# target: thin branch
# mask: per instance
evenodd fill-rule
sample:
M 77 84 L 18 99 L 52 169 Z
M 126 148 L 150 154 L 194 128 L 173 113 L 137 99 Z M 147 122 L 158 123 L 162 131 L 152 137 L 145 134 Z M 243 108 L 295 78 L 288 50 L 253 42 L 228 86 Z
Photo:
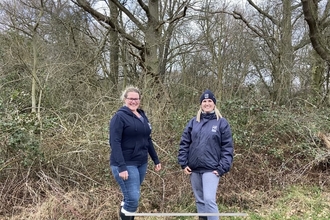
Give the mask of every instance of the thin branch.
M 111 2 L 112 2 L 116 5 L 118 9 L 125 13 L 129 18 L 140 30 L 144 31 L 145 29 L 145 28 L 141 22 L 137 19 L 136 18 L 132 13 L 117 0 L 111 0 Z M 148 9 L 147 12 L 145 13 L 148 13 Z M 146 7 L 145 5 L 144 7 Z
M 141 7 L 146 13 L 148 16 L 150 13 L 148 6 L 145 4 L 144 3 L 142 0 L 138 0 L 138 2 Z
M 187 6 L 184 6 L 182 11 L 177 13 L 177 14 L 173 16 L 165 21 L 159 22 L 161 23 L 157 26 L 156 30 L 157 29 L 161 28 L 159 27 L 166 23 L 172 24 L 176 21 L 186 16 L 186 12 L 188 8 Z M 183 6 L 182 4 L 181 8 Z
M 87 12 L 91 14 L 97 21 L 105 23 L 110 26 L 112 30 L 116 31 L 119 33 L 130 42 L 131 45 L 140 50 L 142 50 L 144 47 L 142 43 L 135 38 L 125 32 L 125 30 L 115 25 L 111 18 L 105 15 L 104 15 L 91 7 L 89 3 L 85 0 L 71 0 L 72 2 L 76 4 Z M 115 0 L 114 3 L 116 2 Z
M 251 0 L 247 0 L 250 5 L 254 8 L 261 14 L 268 18 L 270 20 L 275 24 L 278 26 L 279 24 L 279 22 L 273 17 L 264 11 L 259 7 Z

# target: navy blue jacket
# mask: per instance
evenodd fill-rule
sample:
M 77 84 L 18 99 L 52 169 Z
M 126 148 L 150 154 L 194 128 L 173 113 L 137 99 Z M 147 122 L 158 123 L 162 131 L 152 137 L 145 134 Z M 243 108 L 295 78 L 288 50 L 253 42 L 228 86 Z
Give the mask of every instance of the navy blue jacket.
M 111 148 L 110 161 L 110 165 L 117 166 L 119 167 L 119 172 L 127 170 L 126 166 L 130 165 L 134 165 L 138 166 L 148 162 L 148 152 L 155 164 L 159 164 L 159 160 L 151 139 L 151 126 L 143 110 L 138 109 L 139 114 L 143 117 L 143 122 L 126 106 L 120 108 L 110 121 L 109 132 L 109 143 Z
M 215 112 L 210 114 L 201 114 L 201 118 L 200 122 L 197 122 L 195 117 L 190 120 L 185 128 L 181 138 L 178 158 L 178 162 L 183 169 L 188 166 L 192 169 L 192 172 L 209 172 L 217 170 L 219 175 L 221 176 L 230 170 L 233 159 L 233 141 L 230 126 L 225 118 L 216 119 Z

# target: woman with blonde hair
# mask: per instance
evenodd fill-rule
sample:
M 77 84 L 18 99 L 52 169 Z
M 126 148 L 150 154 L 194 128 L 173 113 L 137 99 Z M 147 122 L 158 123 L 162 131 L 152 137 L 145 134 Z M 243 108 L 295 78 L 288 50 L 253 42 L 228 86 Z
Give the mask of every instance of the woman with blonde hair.
M 181 137 L 178 156 L 178 162 L 181 166 L 185 174 L 190 175 L 190 179 L 195 198 L 197 213 L 219 213 L 216 201 L 216 194 L 218 185 L 221 177 L 231 169 L 233 158 L 233 141 L 230 126 L 226 119 L 222 117 L 219 111 L 216 107 L 216 99 L 214 95 L 210 90 L 206 90 L 200 97 L 200 109 L 195 117 L 190 120 L 185 128 Z M 203 220 L 218 220 L 219 216 L 205 216 L 201 215 L 198 219 Z
M 109 143 L 111 148 L 110 165 L 113 175 L 119 185 L 123 195 L 123 201 L 121 205 L 119 214 L 121 220 L 133 220 L 135 216 L 131 216 L 137 209 L 140 196 L 140 186 L 145 178 L 148 162 L 148 156 L 149 154 L 155 165 L 155 171 L 159 171 L 161 169 L 161 165 L 151 139 L 151 126 L 147 117 L 143 110 L 139 108 L 141 98 L 141 94 L 138 88 L 129 85 L 123 92 L 121 98 L 124 104 L 110 120 L 109 131 Z M 129 216 L 125 215 L 129 213 L 131 214 Z

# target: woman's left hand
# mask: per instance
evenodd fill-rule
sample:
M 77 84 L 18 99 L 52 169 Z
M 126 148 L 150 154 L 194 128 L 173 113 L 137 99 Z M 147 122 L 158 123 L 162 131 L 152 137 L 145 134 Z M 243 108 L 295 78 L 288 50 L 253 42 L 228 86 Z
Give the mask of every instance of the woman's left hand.
M 217 171 L 215 170 L 214 169 L 213 174 L 215 174 L 218 178 L 219 176 L 219 175 Z
M 161 170 L 161 164 L 160 163 L 156 165 L 155 166 L 155 171 L 157 172 Z

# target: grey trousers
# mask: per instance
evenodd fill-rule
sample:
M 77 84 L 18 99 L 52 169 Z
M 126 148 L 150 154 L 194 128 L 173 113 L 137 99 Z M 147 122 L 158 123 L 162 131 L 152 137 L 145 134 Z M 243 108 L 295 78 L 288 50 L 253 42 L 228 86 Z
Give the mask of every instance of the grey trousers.
M 220 179 L 221 178 L 217 176 L 211 172 L 202 173 L 198 173 L 192 172 L 190 176 L 190 179 L 192 187 L 196 202 L 197 212 L 199 213 L 219 213 L 218 206 L 216 202 L 216 195 L 217 189 Z M 207 220 L 219 220 L 219 216 L 208 216 Z M 200 215 L 203 216 L 202 214 Z

